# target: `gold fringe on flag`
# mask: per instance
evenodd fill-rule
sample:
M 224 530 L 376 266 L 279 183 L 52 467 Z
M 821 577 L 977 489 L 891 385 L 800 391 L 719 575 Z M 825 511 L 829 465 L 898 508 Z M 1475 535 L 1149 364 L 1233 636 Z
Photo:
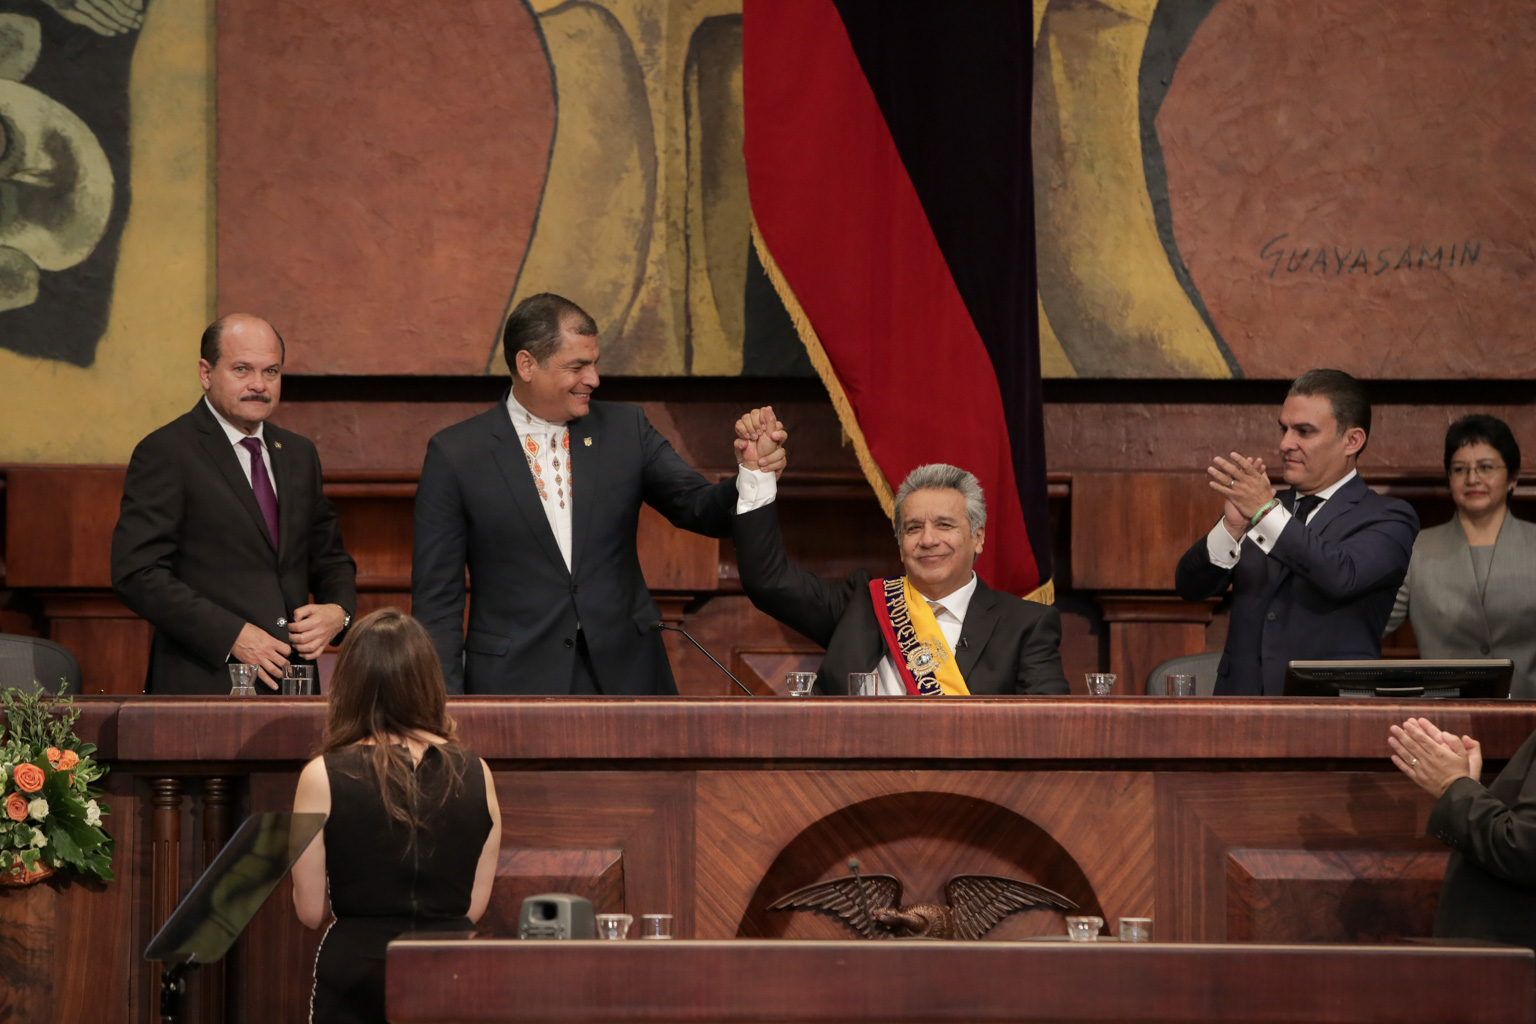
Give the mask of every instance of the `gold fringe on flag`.
M 872 456 L 851 405 L 817 334 L 770 253 L 753 216 L 751 223 L 752 239 L 762 265 L 791 320 L 821 380 L 828 391 L 844 432 L 853 445 L 861 468 L 888 518 L 894 519 L 894 492 Z
M 830 395 L 844 433 L 853 445 L 860 465 L 886 515 L 894 521 L 894 491 L 872 456 L 855 414 L 829 358 L 808 318 L 769 251 L 754 216 L 751 221 L 751 236 L 760 261 L 807 352 L 811 362 Z M 1050 579 L 1022 598 L 1042 604 L 1054 604 L 1054 581 Z

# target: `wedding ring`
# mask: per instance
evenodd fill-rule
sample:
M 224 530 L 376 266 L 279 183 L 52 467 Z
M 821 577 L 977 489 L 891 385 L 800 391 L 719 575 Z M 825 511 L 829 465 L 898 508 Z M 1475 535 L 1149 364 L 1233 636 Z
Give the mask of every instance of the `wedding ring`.
M 1416 757 L 1410 760 L 1410 767 L 1418 765 L 1418 760 Z

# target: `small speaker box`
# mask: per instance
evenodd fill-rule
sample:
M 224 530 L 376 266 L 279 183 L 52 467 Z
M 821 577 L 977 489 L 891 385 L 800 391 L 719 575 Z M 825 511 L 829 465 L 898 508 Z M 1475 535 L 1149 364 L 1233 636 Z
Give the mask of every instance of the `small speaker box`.
M 595 939 L 594 907 L 588 899 L 570 894 L 552 893 L 528 897 L 521 905 L 518 936 L 522 939 Z

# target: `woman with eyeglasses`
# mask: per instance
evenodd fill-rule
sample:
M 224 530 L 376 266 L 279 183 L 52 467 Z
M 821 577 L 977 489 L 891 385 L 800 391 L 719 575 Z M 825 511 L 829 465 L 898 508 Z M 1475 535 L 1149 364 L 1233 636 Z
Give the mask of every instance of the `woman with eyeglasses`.
M 1536 525 L 1514 517 L 1507 507 L 1520 470 L 1520 449 L 1508 425 L 1493 416 L 1471 414 L 1456 421 L 1446 432 L 1444 462 L 1456 513 L 1448 523 L 1422 530 L 1416 540 L 1407 575 L 1386 628 L 1389 633 L 1410 618 L 1422 657 L 1434 659 L 1509 658 L 1514 664 L 1511 697 L 1536 699 Z

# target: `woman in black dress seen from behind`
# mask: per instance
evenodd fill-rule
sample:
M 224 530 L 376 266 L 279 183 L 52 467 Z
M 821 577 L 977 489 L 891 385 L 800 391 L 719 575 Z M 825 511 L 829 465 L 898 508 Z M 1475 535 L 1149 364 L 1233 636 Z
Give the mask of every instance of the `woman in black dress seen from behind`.
M 325 829 L 293 868 L 294 902 L 299 919 L 317 929 L 327 917 L 327 894 L 335 920 L 323 938 L 316 962 L 311 1021 L 326 1024 L 384 1021 L 386 943 L 409 930 L 470 930 L 487 907 L 500 840 L 500 814 L 488 768 L 478 756 L 456 742 L 454 724 L 445 711 L 445 688 L 437 655 L 422 625 L 396 608 L 374 612 L 355 624 L 341 649 L 328 692 L 328 711 L 321 755 L 305 766 L 298 783 L 294 811 L 329 813 Z

